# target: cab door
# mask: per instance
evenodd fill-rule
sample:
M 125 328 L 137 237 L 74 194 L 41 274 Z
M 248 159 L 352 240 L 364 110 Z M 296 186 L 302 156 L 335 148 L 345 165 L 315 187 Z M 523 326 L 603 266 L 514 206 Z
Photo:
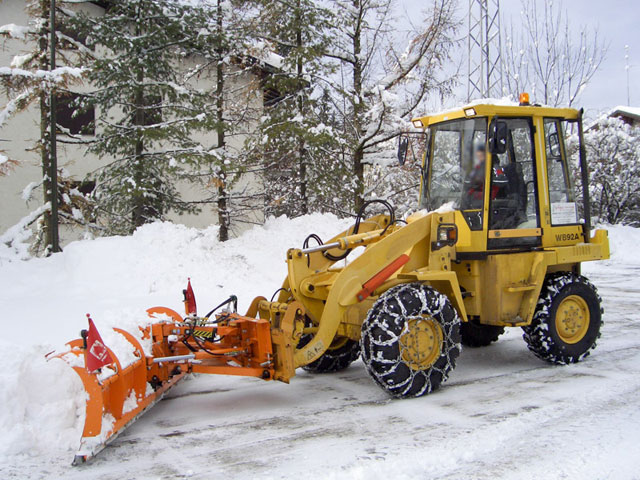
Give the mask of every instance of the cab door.
M 536 148 L 534 124 L 532 118 L 500 118 L 499 135 L 494 135 L 494 128 L 489 127 L 489 150 L 491 154 L 491 163 L 488 180 L 489 188 L 485 195 L 488 208 L 487 256 L 481 272 L 482 295 L 491 301 L 483 301 L 481 305 L 481 322 L 494 325 L 526 325 L 528 313 L 539 295 L 536 265 L 540 261 L 540 253 L 531 254 L 530 250 L 539 248 L 542 244 L 542 232 L 539 208 L 538 175 L 540 158 Z
M 508 249 L 525 250 L 540 246 L 542 237 L 538 201 L 538 184 L 536 176 L 537 169 L 534 136 L 534 127 L 531 118 L 502 118 L 494 121 L 506 122 L 506 148 L 502 148 L 503 153 L 491 153 L 490 187 L 488 191 L 488 236 L 487 245 L 489 250 Z
M 546 165 L 546 183 L 548 190 L 546 202 L 545 220 L 543 242 L 544 246 L 574 245 L 584 240 L 584 232 L 579 217 L 573 182 L 574 176 L 568 161 L 564 140 L 567 124 L 566 120 L 554 118 L 543 118 L 543 125 Z

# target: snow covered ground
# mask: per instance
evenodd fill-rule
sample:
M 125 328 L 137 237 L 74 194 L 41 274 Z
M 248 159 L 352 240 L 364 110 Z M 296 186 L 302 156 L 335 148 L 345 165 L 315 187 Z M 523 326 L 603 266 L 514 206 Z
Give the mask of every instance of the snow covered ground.
M 176 478 L 336 478 L 375 479 L 400 478 L 521 479 L 640 479 L 640 281 L 640 231 L 624 227 L 611 228 L 612 260 L 583 267 L 598 288 L 605 304 L 605 324 L 597 350 L 581 364 L 565 367 L 550 366 L 529 353 L 518 329 L 512 329 L 494 345 L 481 349 L 465 349 L 451 378 L 438 392 L 418 399 L 392 400 L 372 382 L 359 361 L 339 374 L 313 375 L 300 371 L 290 385 L 247 378 L 200 376 L 184 381 L 89 464 L 78 468 L 69 467 L 81 430 L 82 394 L 76 374 L 60 361 L 45 362 L 43 355 L 75 336 L 86 324 L 85 314 L 90 311 L 108 345 L 108 327 L 116 324 L 128 329 L 145 320 L 144 308 L 158 304 L 180 309 L 181 290 L 190 275 L 201 309 L 235 292 L 240 298 L 240 310 L 244 310 L 255 295 L 271 295 L 286 274 L 284 255 L 287 247 L 300 245 L 307 233 L 315 232 L 325 239 L 349 223 L 328 215 L 313 215 L 293 220 L 276 219 L 222 245 L 215 240 L 215 228 L 201 231 L 170 224 L 146 225 L 133 236 L 76 242 L 54 257 L 15 263 L 0 253 L 0 302 L 2 333 L 0 340 L 0 478 L 137 479 Z

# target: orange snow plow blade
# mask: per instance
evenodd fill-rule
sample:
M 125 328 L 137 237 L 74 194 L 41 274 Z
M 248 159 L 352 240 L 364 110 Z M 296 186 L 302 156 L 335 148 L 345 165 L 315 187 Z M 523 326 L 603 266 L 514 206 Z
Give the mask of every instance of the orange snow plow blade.
M 163 307 L 150 308 L 147 313 L 157 321 L 141 329 L 142 337 L 140 341 L 130 333 L 118 328 L 113 329 L 131 344 L 134 359 L 129 365 L 122 365 L 115 353 L 103 343 L 91 320 L 89 331 L 81 332 L 82 338 L 66 343 L 70 350 L 48 357 L 62 359 L 70 365 L 80 377 L 87 395 L 85 422 L 79 449 L 73 461 L 73 465 L 81 464 L 93 457 L 129 425 L 163 397 L 165 393 L 189 373 L 201 373 L 252 376 L 268 380 L 276 379 L 287 382 L 294 375 L 293 354 L 295 322 L 304 324 L 302 307 L 296 302 L 285 306 L 258 297 L 247 313 L 269 318 L 254 318 L 227 311 L 216 314 L 215 319 L 202 318 L 193 313 L 183 319 L 176 311 Z M 279 352 L 277 361 L 273 350 Z M 97 362 L 100 367 L 92 372 Z
M 50 358 L 61 358 L 71 365 L 82 381 L 87 395 L 84 426 L 79 450 L 73 460 L 74 466 L 83 463 L 95 455 L 140 415 L 159 400 L 166 392 L 186 375 L 186 371 L 175 370 L 162 381 L 158 378 L 155 382 L 155 390 L 149 382 L 148 371 L 148 360 L 139 341 L 132 334 L 114 327 L 116 332 L 124 336 L 134 349 L 135 361 L 123 368 L 117 356 L 107 347 L 113 362 L 98 372 L 89 372 L 86 367 L 87 350 L 83 339 L 76 339 L 67 343 L 70 350 Z

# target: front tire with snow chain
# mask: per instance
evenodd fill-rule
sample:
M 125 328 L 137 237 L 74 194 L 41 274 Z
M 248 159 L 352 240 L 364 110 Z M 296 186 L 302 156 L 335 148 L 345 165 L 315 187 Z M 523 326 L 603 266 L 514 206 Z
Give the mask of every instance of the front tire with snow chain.
M 461 350 L 460 318 L 445 295 L 428 286 L 416 283 L 392 287 L 374 303 L 362 325 L 361 353 L 366 369 L 376 383 L 395 397 L 416 397 L 432 392 L 444 382 L 454 367 Z
M 480 347 L 487 346 L 498 340 L 499 336 L 504 333 L 504 327 L 489 325 L 484 325 L 472 320 L 467 322 L 463 322 L 461 326 L 461 337 L 463 346 L 476 347 Z
M 538 357 L 551 363 L 560 364 L 576 363 L 589 355 L 590 351 L 596 347 L 596 341 L 600 336 L 603 308 L 596 288 L 583 276 L 566 272 L 560 272 L 549 275 L 545 281 L 536 308 L 532 322 L 529 326 L 523 327 L 524 333 L 523 337 L 531 351 Z

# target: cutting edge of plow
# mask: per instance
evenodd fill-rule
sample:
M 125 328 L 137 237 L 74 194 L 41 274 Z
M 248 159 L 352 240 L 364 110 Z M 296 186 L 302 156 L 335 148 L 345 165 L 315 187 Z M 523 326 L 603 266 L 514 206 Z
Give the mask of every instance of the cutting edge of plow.
M 188 374 L 188 372 L 183 372 L 171 378 L 168 382 L 147 398 L 154 397 L 131 418 L 127 420 L 119 427 L 114 429 L 105 440 L 93 445 L 88 445 L 93 437 L 83 437 L 81 441 L 81 445 L 72 462 L 72 466 L 79 466 L 91 461 L 93 458 L 150 409 L 163 398 L 166 393 Z

